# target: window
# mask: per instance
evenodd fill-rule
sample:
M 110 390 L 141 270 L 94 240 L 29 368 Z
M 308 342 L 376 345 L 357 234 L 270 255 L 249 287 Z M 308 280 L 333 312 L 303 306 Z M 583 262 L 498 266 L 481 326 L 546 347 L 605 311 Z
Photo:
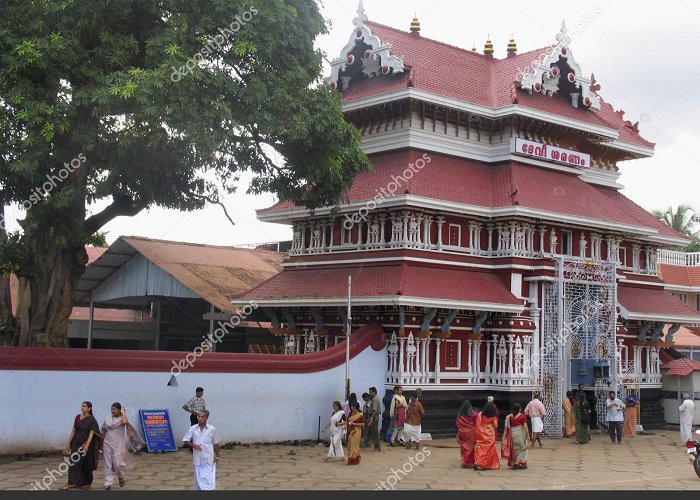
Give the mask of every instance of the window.
M 561 233 L 561 254 L 568 255 L 572 255 L 572 249 L 573 235 L 572 231 L 562 230 Z
M 461 246 L 461 225 L 455 224 L 449 224 L 449 246 Z
M 688 302 L 688 297 L 687 293 L 679 293 L 678 298 L 685 304 L 689 303 Z
M 696 306 L 695 304 L 696 310 L 700 311 L 700 294 L 696 294 Z

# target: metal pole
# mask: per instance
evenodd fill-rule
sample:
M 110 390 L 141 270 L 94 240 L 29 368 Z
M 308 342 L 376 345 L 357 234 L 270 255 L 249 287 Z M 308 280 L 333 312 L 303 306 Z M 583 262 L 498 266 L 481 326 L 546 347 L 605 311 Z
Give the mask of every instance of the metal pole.
M 345 386 L 345 393 L 346 401 L 349 400 L 350 390 L 350 375 L 349 371 L 350 355 L 351 321 L 352 323 L 351 314 L 351 298 L 352 280 L 351 275 L 348 275 L 348 293 L 347 312 L 346 335 L 346 363 Z
M 87 349 L 91 349 L 92 347 L 93 324 L 94 320 L 94 304 L 91 293 L 90 300 L 89 317 L 88 330 L 87 345 Z

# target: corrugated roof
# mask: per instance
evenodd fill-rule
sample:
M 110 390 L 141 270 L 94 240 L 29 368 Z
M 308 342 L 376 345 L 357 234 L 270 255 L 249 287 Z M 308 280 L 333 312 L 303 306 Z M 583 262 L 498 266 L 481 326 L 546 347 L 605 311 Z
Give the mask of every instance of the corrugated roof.
M 88 266 L 83 276 L 76 299 L 77 303 L 88 301 L 90 292 L 113 274 L 138 253 L 169 274 L 194 293 L 221 310 L 227 312 L 235 312 L 235 308 L 231 305 L 229 297 L 243 293 L 265 281 L 280 272 L 282 262 L 285 258 L 285 254 L 266 250 L 206 245 L 153 239 L 136 236 L 123 236 L 113 243 L 107 251 L 96 261 L 94 266 Z

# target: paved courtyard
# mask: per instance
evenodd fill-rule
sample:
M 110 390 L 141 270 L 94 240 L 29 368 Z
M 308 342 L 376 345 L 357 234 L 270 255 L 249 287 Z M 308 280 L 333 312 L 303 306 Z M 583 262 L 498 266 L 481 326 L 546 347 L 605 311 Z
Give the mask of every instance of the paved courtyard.
M 459 448 L 453 440 L 440 440 L 426 443 L 429 454 L 397 448 L 384 447 L 380 453 L 364 451 L 361 465 L 350 467 L 342 463 L 322 463 L 327 448 L 320 446 L 241 446 L 222 450 L 217 476 L 219 489 L 255 490 L 260 489 L 376 489 L 381 481 L 395 484 L 395 489 L 492 489 L 497 490 L 526 489 L 700 489 L 700 479 L 695 475 L 684 448 L 678 444 L 678 431 L 658 430 L 652 435 L 638 436 L 619 445 L 610 443 L 609 437 L 594 432 L 590 443 L 579 447 L 570 440 L 544 440 L 544 448 L 529 451 L 529 470 L 513 471 L 506 468 L 504 461 L 499 471 L 475 471 L 461 469 Z M 192 462 L 190 452 L 179 451 L 165 454 L 143 454 L 137 457 L 137 468 L 127 474 L 126 490 L 185 490 L 193 488 Z M 59 454 L 52 454 L 24 461 L 11 457 L 0 458 L 0 489 L 28 490 L 31 484 L 47 475 L 46 469 L 56 469 L 63 459 Z M 101 462 L 92 487 L 101 489 L 103 475 Z M 54 490 L 67 483 L 64 475 L 51 485 Z M 402 467 L 410 473 L 395 472 Z

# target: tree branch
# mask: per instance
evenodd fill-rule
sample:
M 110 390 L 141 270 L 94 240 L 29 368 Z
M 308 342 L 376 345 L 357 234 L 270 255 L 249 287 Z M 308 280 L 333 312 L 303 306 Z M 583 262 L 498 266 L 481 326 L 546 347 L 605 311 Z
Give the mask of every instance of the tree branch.
M 225 206 L 221 201 L 215 200 L 210 197 L 205 196 L 190 192 L 188 195 L 194 198 L 204 200 L 211 204 L 219 205 L 222 209 L 226 217 L 234 227 L 236 224 L 230 216 Z
M 89 217 L 85 222 L 85 228 L 92 233 L 96 232 L 111 220 L 119 216 L 134 216 L 144 209 L 148 207 L 148 203 L 143 201 L 139 202 L 134 202 L 134 200 L 125 197 L 117 198 L 115 196 L 114 202 L 102 211 Z

